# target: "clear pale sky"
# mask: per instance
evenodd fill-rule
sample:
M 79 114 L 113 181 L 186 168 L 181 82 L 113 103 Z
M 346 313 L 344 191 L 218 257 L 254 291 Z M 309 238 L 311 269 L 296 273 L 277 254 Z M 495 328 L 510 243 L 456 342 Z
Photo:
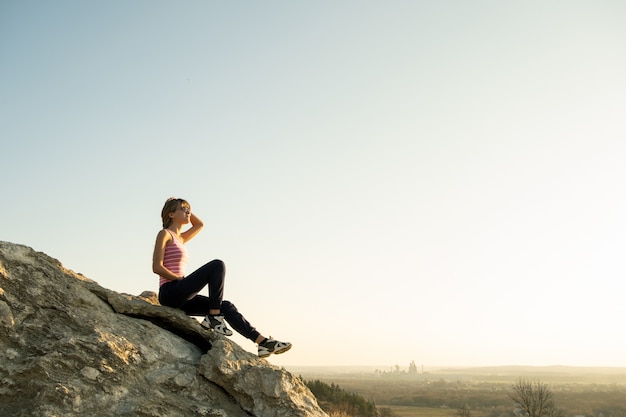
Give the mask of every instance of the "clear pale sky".
M 5 1 L 0 4 L 0 188 L 1 240 L 33 246 L 110 289 L 131 294 L 158 290 L 158 281 L 151 271 L 151 257 L 163 203 L 170 196 L 184 197 L 207 226 L 188 246 L 191 256 L 189 272 L 216 257 L 227 263 L 226 294 L 261 332 L 295 344 L 290 352 L 269 359 L 277 365 L 387 365 L 416 363 L 428 366 L 535 365 L 626 366 L 626 260 L 626 4 L 622 1 L 216 1 L 150 1 Z M 247 351 L 256 352 L 253 343 L 233 336 Z

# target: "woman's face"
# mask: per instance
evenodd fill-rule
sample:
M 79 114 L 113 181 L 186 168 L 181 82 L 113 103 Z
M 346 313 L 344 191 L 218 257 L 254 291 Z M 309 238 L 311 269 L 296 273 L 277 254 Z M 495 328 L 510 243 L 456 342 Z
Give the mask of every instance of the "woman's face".
M 173 221 L 174 221 L 180 224 L 185 224 L 189 223 L 190 219 L 191 211 L 190 207 L 186 207 L 181 205 L 170 215 Z

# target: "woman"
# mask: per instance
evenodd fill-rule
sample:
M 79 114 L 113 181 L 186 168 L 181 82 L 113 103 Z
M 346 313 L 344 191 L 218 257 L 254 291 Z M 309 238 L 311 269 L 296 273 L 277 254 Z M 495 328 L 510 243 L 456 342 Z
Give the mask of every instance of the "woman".
M 157 235 L 153 256 L 153 272 L 160 276 L 159 301 L 162 305 L 182 309 L 186 314 L 194 316 L 205 316 L 202 326 L 211 329 L 216 333 L 228 336 L 232 335 L 232 331 L 227 327 L 225 320 L 238 332 L 258 345 L 258 355 L 263 358 L 272 354 L 280 354 L 290 349 L 292 345 L 288 342 L 282 342 L 263 336 L 241 315 L 233 304 L 223 299 L 225 267 L 221 260 L 213 260 L 189 275 L 185 275 L 185 267 L 189 258 L 184 244 L 198 234 L 203 227 L 203 222 L 191 211 L 189 203 L 183 199 L 169 198 L 162 209 L 163 228 Z M 207 285 L 209 297 L 197 294 Z M 191 227 L 182 232 L 183 226 L 190 223 Z

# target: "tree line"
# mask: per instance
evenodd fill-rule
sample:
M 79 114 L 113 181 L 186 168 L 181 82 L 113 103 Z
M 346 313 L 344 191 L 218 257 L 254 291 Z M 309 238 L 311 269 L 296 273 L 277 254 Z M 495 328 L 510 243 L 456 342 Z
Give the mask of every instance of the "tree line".
M 361 395 L 349 392 L 339 387 L 339 385 L 332 383 L 330 385 L 319 380 L 305 381 L 305 383 L 317 399 L 321 408 L 329 414 L 364 417 L 379 417 L 375 404 L 367 400 Z

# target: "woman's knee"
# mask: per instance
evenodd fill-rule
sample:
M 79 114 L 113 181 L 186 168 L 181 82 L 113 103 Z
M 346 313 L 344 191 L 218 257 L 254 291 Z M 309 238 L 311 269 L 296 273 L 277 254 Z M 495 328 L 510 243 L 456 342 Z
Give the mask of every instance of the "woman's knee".
M 222 271 L 220 272 L 225 273 L 225 264 L 222 260 L 216 259 L 213 260 L 209 262 L 209 266 L 210 265 L 217 270 Z

